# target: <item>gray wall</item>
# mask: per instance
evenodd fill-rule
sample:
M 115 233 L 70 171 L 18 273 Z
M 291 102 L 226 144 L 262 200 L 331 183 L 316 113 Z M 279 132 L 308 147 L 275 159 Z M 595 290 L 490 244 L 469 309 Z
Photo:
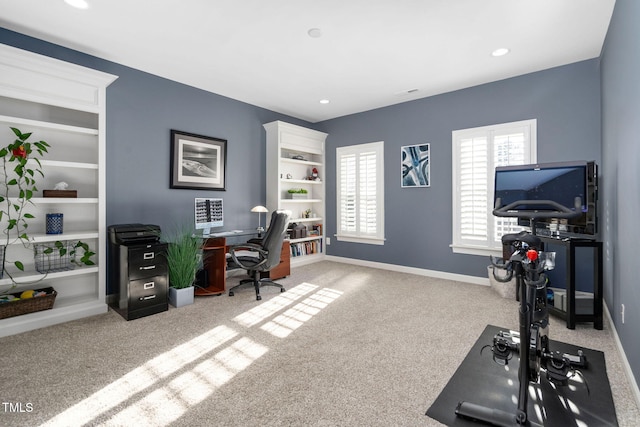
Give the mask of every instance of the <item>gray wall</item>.
M 386 243 L 382 246 L 340 242 L 333 239 L 326 253 L 333 255 L 475 276 L 486 276 L 487 257 L 453 253 L 449 246 L 452 241 L 452 163 L 451 132 L 455 130 L 528 119 L 537 119 L 538 162 L 580 160 L 594 160 L 600 164 L 600 100 L 599 61 L 594 59 L 523 76 L 323 122 L 321 129 L 329 134 L 327 141 L 327 187 L 335 190 L 335 148 L 341 146 L 385 140 L 385 225 Z M 400 146 L 431 143 L 431 187 L 402 189 L 400 185 Z M 336 199 L 327 199 L 327 235 L 332 237 L 336 230 Z
M 636 382 L 640 384 L 640 341 L 637 336 L 640 323 L 640 285 L 638 281 L 638 255 L 640 204 L 640 76 L 640 52 L 638 48 L 640 30 L 637 24 L 640 20 L 640 2 L 633 0 L 617 0 L 602 58 L 602 125 L 603 131 L 602 144 L 603 158 L 601 196 L 604 208 L 603 223 L 603 244 L 605 248 L 605 298 L 619 336 L 634 373 Z M 625 304 L 625 324 L 621 318 L 621 303 Z

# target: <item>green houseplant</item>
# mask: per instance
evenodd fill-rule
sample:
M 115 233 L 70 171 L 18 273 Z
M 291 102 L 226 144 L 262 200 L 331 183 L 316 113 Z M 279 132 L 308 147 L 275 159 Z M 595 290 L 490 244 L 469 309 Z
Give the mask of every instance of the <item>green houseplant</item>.
M 36 217 L 26 210 L 29 205 L 33 205 L 32 199 L 37 192 L 36 180 L 37 176 L 44 177 L 41 167 L 41 158 L 48 152 L 49 144 L 44 141 L 29 142 L 32 132 L 25 133 L 16 128 L 10 127 L 17 139 L 0 150 L 0 211 L 0 224 L 2 231 L 0 246 L 2 258 L 0 268 L 0 278 L 5 274 L 10 278 L 12 285 L 10 289 L 2 292 L 7 292 L 17 286 L 13 276 L 6 268 L 6 264 L 13 265 L 18 271 L 24 271 L 24 263 L 20 260 L 7 259 L 5 249 L 10 244 L 21 243 L 24 247 L 31 248 L 33 244 L 28 233 L 29 221 Z M 79 241 L 75 242 L 71 245 L 58 241 L 43 246 L 44 255 L 48 258 L 68 256 L 71 263 L 78 265 L 95 265 L 91 258 L 95 254 L 86 243 Z
M 193 235 L 192 231 L 184 227 L 177 230 L 173 235 L 169 237 L 166 257 L 169 273 L 169 301 L 174 307 L 178 307 L 193 303 L 194 290 L 193 286 L 202 261 L 202 244 L 201 239 Z
M 36 175 L 44 176 L 41 167 L 40 159 L 48 150 L 49 144 L 44 141 L 30 142 L 31 133 L 23 133 L 18 128 L 11 128 L 16 137 L 14 141 L 0 150 L 2 181 L 0 185 L 0 223 L 3 227 L 2 245 L 6 248 L 10 243 L 21 242 L 26 248 L 30 243 L 27 232 L 28 222 L 35 217 L 26 211 L 26 207 L 33 203 L 31 199 L 37 191 L 36 182 Z M 12 275 L 5 270 L 5 263 L 11 263 L 20 271 L 24 271 L 24 263 L 19 260 L 7 260 L 5 255 L 2 260 L 0 277 L 6 272 L 14 284 Z
M 306 189 L 302 188 L 292 188 L 288 190 L 289 196 L 292 199 L 306 199 L 308 191 Z

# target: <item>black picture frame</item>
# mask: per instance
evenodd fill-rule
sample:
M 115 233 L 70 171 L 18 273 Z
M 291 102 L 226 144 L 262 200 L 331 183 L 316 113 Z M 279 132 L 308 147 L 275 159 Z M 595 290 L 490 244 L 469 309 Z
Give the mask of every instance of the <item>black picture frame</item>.
M 226 154 L 227 140 L 175 130 L 171 130 L 171 170 L 170 189 L 202 189 L 226 191 Z

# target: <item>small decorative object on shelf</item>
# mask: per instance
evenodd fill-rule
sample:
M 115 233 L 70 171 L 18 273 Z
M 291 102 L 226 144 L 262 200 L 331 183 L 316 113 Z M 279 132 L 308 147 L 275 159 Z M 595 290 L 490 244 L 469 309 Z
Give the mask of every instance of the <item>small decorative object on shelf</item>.
M 46 216 L 46 234 L 63 234 L 63 213 L 47 213 Z
M 311 174 L 308 178 L 308 180 L 315 181 L 320 181 L 320 178 L 318 173 L 318 169 L 315 167 L 313 167 L 312 170 Z
M 70 198 L 77 198 L 77 190 L 68 190 L 68 184 L 65 182 L 60 182 L 55 185 L 53 190 L 43 190 L 43 197 L 49 197 Z
M 294 199 L 307 199 L 308 190 L 301 188 L 293 188 L 288 190 L 288 192 L 289 198 Z

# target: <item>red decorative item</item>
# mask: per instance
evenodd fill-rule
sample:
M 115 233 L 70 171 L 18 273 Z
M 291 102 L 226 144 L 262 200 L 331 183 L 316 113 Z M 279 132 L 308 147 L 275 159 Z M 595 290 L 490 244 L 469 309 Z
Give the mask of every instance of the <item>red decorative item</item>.
M 27 154 L 24 146 L 22 145 L 21 144 L 18 148 L 14 148 L 12 151 L 13 156 L 17 157 L 26 158 L 27 156 Z
M 538 259 L 538 254 L 537 250 L 531 249 L 530 248 L 527 252 L 527 258 L 532 262 Z

